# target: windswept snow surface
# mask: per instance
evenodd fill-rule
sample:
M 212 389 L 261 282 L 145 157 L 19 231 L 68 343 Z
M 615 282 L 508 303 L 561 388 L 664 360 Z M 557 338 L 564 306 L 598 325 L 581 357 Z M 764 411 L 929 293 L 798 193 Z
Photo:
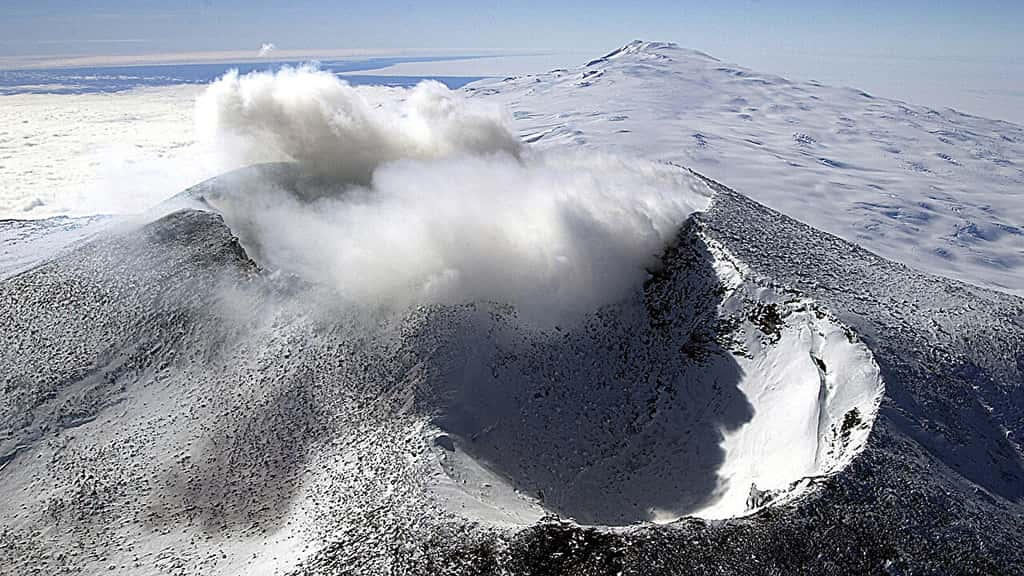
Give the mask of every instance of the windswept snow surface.
M 106 228 L 111 222 L 110 218 L 102 216 L 76 218 L 68 217 L 57 217 L 41 220 L 0 220 L 0 280 L 22 272 L 50 259 L 68 249 L 84 242 Z
M 507 104 L 524 139 L 542 148 L 571 145 L 681 163 L 792 217 L 918 269 L 1018 294 L 1024 294 L 1024 131 L 1019 125 L 880 98 L 852 88 L 838 88 L 811 82 L 794 82 L 720 61 L 708 55 L 665 43 L 635 42 L 581 67 L 470 85 L 478 96 Z

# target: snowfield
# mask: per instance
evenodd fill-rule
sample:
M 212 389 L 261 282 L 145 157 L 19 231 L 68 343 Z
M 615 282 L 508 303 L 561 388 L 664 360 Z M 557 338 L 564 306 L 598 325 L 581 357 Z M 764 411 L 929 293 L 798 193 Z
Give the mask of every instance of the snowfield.
M 541 148 L 571 145 L 679 163 L 742 192 L 778 211 L 920 270 L 1018 294 L 1024 294 L 1024 129 L 1018 125 L 876 97 L 858 90 L 791 81 L 723 62 L 710 56 L 669 44 L 637 41 L 579 68 L 476 84 L 471 88 L 481 97 L 502 102 L 512 111 L 522 138 Z
M 459 94 L 428 85 L 411 91 L 351 88 L 312 70 L 223 79 L 199 104 L 215 143 L 244 162 L 267 161 L 203 182 L 134 217 L 0 221 L 0 574 L 572 575 L 660 574 L 1019 574 L 1024 562 L 1024 307 L 1013 270 L 1020 244 L 1013 196 L 1019 127 L 928 111 L 841 90 L 762 77 L 672 45 L 636 42 L 575 70 L 481 84 Z M 962 172 L 927 172 L 902 165 L 941 138 L 958 143 Z M 964 243 L 941 235 L 942 227 L 963 221 L 1006 232 Z M 929 212 L 912 223 L 861 203 L 880 194 L 902 209 Z M 897 160 L 841 128 L 842 122 L 897 143 Z M 933 243 L 958 261 L 957 270 L 941 268 Z M 992 290 L 914 268 L 967 276 Z M 793 209 L 796 219 L 756 201 Z M 513 120 L 492 103 L 511 105 Z M 916 252 L 898 248 L 912 236 Z

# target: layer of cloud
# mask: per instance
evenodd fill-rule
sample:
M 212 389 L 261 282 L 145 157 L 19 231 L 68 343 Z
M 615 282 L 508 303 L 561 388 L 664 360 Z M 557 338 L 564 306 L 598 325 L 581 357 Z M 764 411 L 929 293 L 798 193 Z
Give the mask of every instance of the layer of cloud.
M 117 94 L 22 94 L 3 97 L 4 112 L 10 118 L 0 133 L 0 200 L 0 218 L 38 218 L 59 215 L 139 212 L 197 182 L 215 175 L 226 167 L 206 163 L 215 156 L 203 153 L 194 146 L 193 112 L 195 99 L 201 88 L 194 86 L 174 86 L 157 89 L 145 89 Z

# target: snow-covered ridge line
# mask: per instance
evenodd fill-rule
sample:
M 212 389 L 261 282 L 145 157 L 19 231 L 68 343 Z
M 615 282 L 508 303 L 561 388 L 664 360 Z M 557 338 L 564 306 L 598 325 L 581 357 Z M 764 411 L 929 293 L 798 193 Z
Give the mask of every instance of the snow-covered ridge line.
M 656 42 L 639 40 L 635 40 L 597 59 L 592 60 L 586 63 L 585 66 L 593 66 L 613 59 L 624 55 L 645 53 L 650 54 L 656 54 L 660 52 L 683 54 L 693 56 L 697 56 L 718 62 L 719 60 L 708 54 L 697 50 L 685 49 L 673 42 Z
M 731 64 L 669 44 L 636 41 L 578 68 L 496 81 L 482 81 L 467 87 L 476 97 L 502 102 L 511 110 L 520 135 L 535 148 L 574 146 L 595 150 L 609 150 L 688 166 L 790 216 L 920 270 L 1011 293 L 1024 294 L 1024 205 L 1017 196 L 1024 185 L 1024 128 L 1008 122 L 985 119 L 949 110 L 935 110 L 865 93 L 857 89 L 794 81 Z

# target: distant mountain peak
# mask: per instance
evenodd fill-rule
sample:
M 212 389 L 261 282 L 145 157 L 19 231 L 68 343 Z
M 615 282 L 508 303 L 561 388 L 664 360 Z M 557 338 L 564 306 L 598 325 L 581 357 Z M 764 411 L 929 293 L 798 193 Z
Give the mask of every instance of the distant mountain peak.
M 634 40 L 621 47 L 597 59 L 587 62 L 588 66 L 618 58 L 627 55 L 651 55 L 663 58 L 678 57 L 697 57 L 714 61 L 719 60 L 703 52 L 684 48 L 673 42 L 661 42 L 638 40 Z

